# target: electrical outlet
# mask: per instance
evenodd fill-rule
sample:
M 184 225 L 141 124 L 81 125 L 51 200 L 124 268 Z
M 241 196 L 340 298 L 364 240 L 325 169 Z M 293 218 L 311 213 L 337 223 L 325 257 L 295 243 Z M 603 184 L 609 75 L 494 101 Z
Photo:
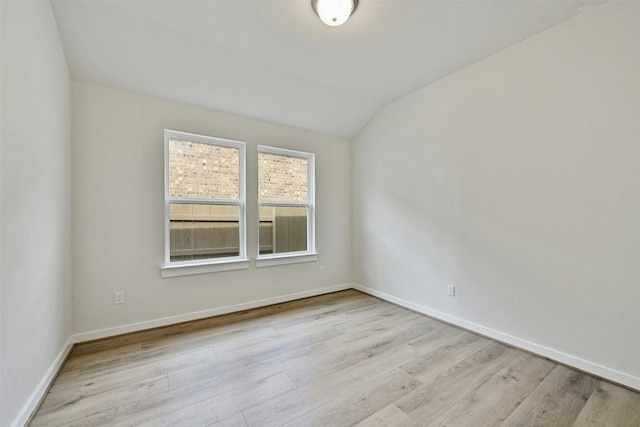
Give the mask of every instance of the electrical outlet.
M 324 266 L 320 266 L 319 269 L 320 274 L 324 274 L 325 272 L 325 268 Z
M 114 295 L 114 304 L 123 304 L 124 302 L 124 292 L 122 291 L 116 291 Z
M 447 295 L 453 297 L 455 297 L 455 285 L 450 284 L 448 285 L 447 286 Z

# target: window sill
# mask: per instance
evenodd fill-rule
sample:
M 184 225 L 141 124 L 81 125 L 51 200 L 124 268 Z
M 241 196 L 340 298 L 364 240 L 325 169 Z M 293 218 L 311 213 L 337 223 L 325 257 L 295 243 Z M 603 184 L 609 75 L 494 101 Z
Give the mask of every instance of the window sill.
M 163 278 L 209 273 L 237 270 L 249 269 L 250 259 L 232 259 L 234 260 L 199 262 L 170 265 L 165 265 L 161 267 L 161 274 Z
M 273 255 L 263 256 L 256 258 L 255 263 L 255 267 L 265 267 L 298 263 L 311 262 L 318 260 L 318 253 L 303 252 L 305 253 L 293 253 L 278 255 Z

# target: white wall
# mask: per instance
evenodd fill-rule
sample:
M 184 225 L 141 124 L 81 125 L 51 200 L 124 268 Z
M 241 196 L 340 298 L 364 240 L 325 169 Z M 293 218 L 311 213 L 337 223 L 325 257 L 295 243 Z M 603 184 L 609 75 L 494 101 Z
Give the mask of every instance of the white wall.
M 73 82 L 73 225 L 74 331 L 80 334 L 261 300 L 348 283 L 350 279 L 350 146 L 348 141 L 318 134 L 210 111 L 89 84 Z M 164 261 L 163 209 L 163 133 L 164 128 L 243 141 L 247 142 L 247 219 L 257 217 L 257 144 L 263 144 L 316 153 L 317 248 L 320 255 L 317 262 L 241 270 L 161 279 L 160 268 Z M 255 256 L 257 226 L 250 220 L 247 228 L 249 257 Z M 113 305 L 115 290 L 125 291 L 125 304 Z M 320 274 L 319 265 L 325 266 L 326 274 Z
M 353 143 L 353 241 L 354 281 L 366 287 L 454 320 L 524 343 L 550 354 L 564 354 L 572 362 L 640 389 L 640 2 L 615 2 L 585 9 L 580 15 L 399 100 L 383 109 Z M 457 285 L 457 297 L 446 297 L 446 284 Z
M 71 84 L 66 62 L 49 2 L 2 2 L 1 31 L 2 46 L 1 107 L 1 166 L 0 171 L 1 217 L 1 292 L 0 425 L 6 426 L 23 421 L 20 417 L 29 415 L 30 398 L 65 349 L 71 333 L 71 273 L 70 200 L 71 194 L 70 171 L 70 110 Z

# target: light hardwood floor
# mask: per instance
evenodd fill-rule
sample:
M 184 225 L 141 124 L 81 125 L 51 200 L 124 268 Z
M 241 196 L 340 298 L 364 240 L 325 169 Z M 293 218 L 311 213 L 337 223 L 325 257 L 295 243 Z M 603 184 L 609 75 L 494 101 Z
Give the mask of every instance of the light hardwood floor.
M 216 426 L 422 426 L 640 426 L 640 394 L 440 322 L 355 291 L 346 291 L 118 337 L 76 346 L 33 419 L 31 426 Z

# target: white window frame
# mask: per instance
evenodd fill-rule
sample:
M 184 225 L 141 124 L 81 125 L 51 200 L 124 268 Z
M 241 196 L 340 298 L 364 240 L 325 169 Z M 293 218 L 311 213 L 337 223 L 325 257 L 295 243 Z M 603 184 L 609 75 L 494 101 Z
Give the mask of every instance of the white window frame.
M 296 263 L 317 261 L 318 257 L 316 250 L 315 225 L 315 154 L 262 145 L 258 145 L 258 153 L 264 153 L 303 158 L 307 160 L 307 202 L 279 201 L 259 201 L 259 183 L 258 187 L 257 238 L 256 257 L 256 267 L 264 267 L 276 265 Z M 268 254 L 260 255 L 259 231 L 260 223 L 260 206 L 286 207 L 306 207 L 308 212 L 307 217 L 307 250 Z M 257 173 L 259 178 L 259 162 Z
M 244 269 L 250 268 L 246 250 L 246 144 L 243 142 L 164 129 L 164 204 L 165 260 L 164 264 L 161 268 L 162 277 L 171 277 L 194 274 Z M 170 197 L 169 192 L 169 139 L 177 139 L 218 146 L 239 149 L 239 199 L 223 199 Z M 238 206 L 239 220 L 239 256 L 180 261 L 170 261 L 170 207 L 171 203 L 222 205 Z

